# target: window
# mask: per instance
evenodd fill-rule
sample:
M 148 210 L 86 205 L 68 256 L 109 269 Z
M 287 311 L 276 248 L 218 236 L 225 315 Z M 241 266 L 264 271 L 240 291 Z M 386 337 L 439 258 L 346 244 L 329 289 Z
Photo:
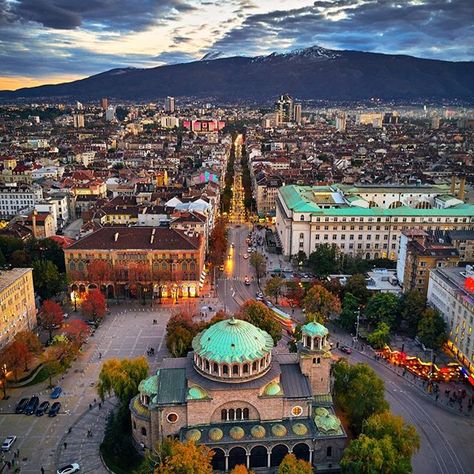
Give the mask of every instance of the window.
M 133 429 L 136 429 L 136 423 L 137 422 L 133 421 Z
M 304 233 L 300 233 L 299 236 L 299 237 L 302 241 L 304 238 Z
M 213 373 L 218 373 L 218 365 L 217 363 L 213 363 Z
M 305 220 L 304 215 L 301 215 L 300 217 L 300 221 L 304 221 Z
M 243 372 L 244 374 L 248 374 L 249 372 L 249 364 L 245 363 L 243 367 Z
M 145 427 L 141 427 L 141 433 L 144 437 L 145 436 L 147 435 L 146 429 Z
M 228 375 L 229 373 L 229 367 L 226 365 L 224 365 L 223 368 L 223 373 L 224 375 Z
M 332 455 L 332 447 L 330 446 L 328 446 L 326 452 L 327 457 L 331 457 Z
M 230 410 L 229 408 L 229 420 L 235 420 L 235 410 L 231 408 Z
M 222 421 L 226 421 L 227 419 L 227 411 L 226 409 L 222 409 L 221 412 L 221 419 Z
M 243 411 L 243 418 L 244 420 L 248 420 L 249 418 L 249 410 L 248 408 L 244 408 Z
M 232 374 L 234 375 L 238 375 L 239 373 L 239 366 L 237 365 L 233 365 L 232 370 Z
M 175 423 L 178 421 L 178 417 L 179 418 L 177 414 L 173 412 L 172 412 L 167 415 L 167 421 L 170 423 Z
M 237 420 L 241 420 L 242 418 L 242 410 L 241 408 L 237 408 L 236 411 L 236 418 Z

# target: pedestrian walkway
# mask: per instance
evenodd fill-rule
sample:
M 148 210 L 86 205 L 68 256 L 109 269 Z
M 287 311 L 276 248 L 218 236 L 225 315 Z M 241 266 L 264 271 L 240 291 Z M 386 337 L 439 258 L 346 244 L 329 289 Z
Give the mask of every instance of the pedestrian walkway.
M 117 402 L 114 397 L 108 399 L 99 405 L 99 401 L 76 420 L 76 421 L 64 435 L 56 451 L 55 459 L 57 468 L 72 463 L 78 463 L 81 469 L 81 473 L 108 474 L 108 470 L 103 464 L 99 449 L 103 439 L 108 415 L 112 411 L 116 408 Z

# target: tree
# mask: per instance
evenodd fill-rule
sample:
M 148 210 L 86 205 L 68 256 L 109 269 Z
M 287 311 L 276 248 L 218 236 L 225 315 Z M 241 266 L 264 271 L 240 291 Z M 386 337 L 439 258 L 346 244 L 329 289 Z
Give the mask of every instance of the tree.
M 100 259 L 96 259 L 87 264 L 87 273 L 89 282 L 94 283 L 100 286 L 108 281 L 112 280 L 113 276 L 113 271 L 112 267 L 108 261 Z
M 53 347 L 49 347 L 43 354 L 42 357 L 43 367 L 42 369 L 45 373 L 49 380 L 49 387 L 53 386 L 52 385 L 52 377 L 60 373 L 64 368 L 60 360 L 57 358 L 58 352 L 57 348 Z
M 441 348 L 448 338 L 446 322 L 436 309 L 430 308 L 426 308 L 423 312 L 419 321 L 417 335 L 420 341 L 427 347 L 435 350 Z
M 204 445 L 197 445 L 192 441 L 188 441 L 183 443 L 175 439 L 168 439 L 163 442 L 164 446 L 160 449 L 163 453 L 161 455 L 162 461 L 155 470 L 153 474 L 212 474 L 212 466 L 211 462 L 213 454 L 212 450 Z
M 255 474 L 253 470 L 248 470 L 246 466 L 242 465 L 236 465 L 230 472 L 230 474 Z
M 83 300 L 81 308 L 84 315 L 93 320 L 97 323 L 101 318 L 103 318 L 106 312 L 106 305 L 105 298 L 101 291 L 97 289 L 92 289 L 86 293 L 85 299 Z
M 250 263 L 252 266 L 254 268 L 258 283 L 260 282 L 260 278 L 263 277 L 266 273 L 266 260 L 264 256 L 258 252 L 253 252 L 250 257 Z
M 287 454 L 283 459 L 278 469 L 277 474 L 313 474 L 313 469 L 309 462 L 301 459 L 297 459 L 294 454 Z
M 32 354 L 36 355 L 40 353 L 42 349 L 42 345 L 37 334 L 29 330 L 25 330 L 19 332 L 15 335 L 14 340 L 24 343 Z
M 59 272 L 57 267 L 50 260 L 35 260 L 33 263 L 33 277 L 35 289 L 42 298 L 48 299 L 57 294 L 62 288 L 64 284 L 64 277 Z
M 373 348 L 377 349 L 381 349 L 385 347 L 390 341 L 390 328 L 387 324 L 383 322 L 379 322 L 376 329 L 366 338 L 368 342 Z
M 192 341 L 195 335 L 187 329 L 183 327 L 178 327 L 172 332 L 167 332 L 166 341 L 166 345 L 168 350 L 173 357 L 182 357 L 186 355 L 192 348 Z
M 336 245 L 327 244 L 318 245 L 315 251 L 310 254 L 308 261 L 309 266 L 317 277 L 324 278 L 331 274 L 339 273 L 339 251 Z
M 299 306 L 304 296 L 304 289 L 301 283 L 298 279 L 294 279 L 286 282 L 286 297 L 290 300 L 293 305 Z
M 23 250 L 17 250 L 13 252 L 10 258 L 10 262 L 9 263 L 14 267 L 28 267 L 31 263 L 31 258 L 27 251 Z
M 411 336 L 415 336 L 420 319 L 421 321 L 422 314 L 426 307 L 426 299 L 423 294 L 415 290 L 413 290 L 401 296 L 399 303 L 399 311 L 398 309 L 399 319 L 398 324 L 401 328 L 406 330 Z
M 64 324 L 63 328 L 66 335 L 72 344 L 76 345 L 79 348 L 90 334 L 90 329 L 88 325 L 83 321 L 79 319 L 73 319 Z
M 52 334 L 53 330 L 57 329 L 62 325 L 64 316 L 60 305 L 52 300 L 45 300 L 42 305 L 39 313 L 38 320 L 38 325 L 49 333 L 49 340 L 53 339 L 52 338 Z
M 5 347 L 0 355 L 0 359 L 2 363 L 6 365 L 8 370 L 13 372 L 15 381 L 18 380 L 18 372 L 24 368 L 27 369 L 28 362 L 31 360 L 32 355 L 28 348 L 24 343 L 17 341 L 13 341 Z
M 349 331 L 355 331 L 356 322 L 359 309 L 359 302 L 357 298 L 350 292 L 346 292 L 343 299 L 342 305 L 342 309 L 338 319 L 339 322 L 342 327 Z
M 274 297 L 275 301 L 275 304 L 278 304 L 278 297 L 282 294 L 282 290 L 285 284 L 285 280 L 281 277 L 277 276 L 275 276 L 270 279 L 267 282 L 265 286 L 265 291 L 269 296 Z
M 227 248 L 227 236 L 226 223 L 223 218 L 219 218 L 215 224 L 211 232 L 209 239 L 209 260 L 213 265 L 217 266 L 223 263 L 226 254 Z
M 305 309 L 308 320 L 313 320 L 315 316 L 321 318 L 323 322 L 328 319 L 331 314 L 339 313 L 341 309 L 340 300 L 321 285 L 315 284 L 307 293 L 307 294 L 303 300 L 303 306 Z
M 133 359 L 110 359 L 104 362 L 101 369 L 97 386 L 98 393 L 103 401 L 106 393 L 114 392 L 115 395 L 119 400 L 123 406 L 127 406 L 130 401 L 138 392 L 138 386 L 141 381 L 147 377 L 149 368 L 148 363 L 145 357 L 141 356 Z
M 236 317 L 247 321 L 257 327 L 267 332 L 273 339 L 275 346 L 282 337 L 282 329 L 279 323 L 275 319 L 271 310 L 265 304 L 252 300 L 247 300 L 241 307 Z
M 414 426 L 406 424 L 401 416 L 396 416 L 386 410 L 385 412 L 373 415 L 366 420 L 363 425 L 363 433 L 372 438 L 379 439 L 387 436 L 391 438 L 393 445 L 397 451 L 398 455 L 404 457 L 410 462 L 412 457 L 420 448 L 420 438 Z
M 348 279 L 344 288 L 345 293 L 351 293 L 358 300 L 360 304 L 365 305 L 370 295 L 370 293 L 367 287 L 366 277 L 362 274 L 354 274 Z
M 351 424 L 356 434 L 361 432 L 363 421 L 375 413 L 380 413 L 388 409 L 388 405 L 384 398 L 384 383 L 367 364 L 360 363 L 353 365 L 348 364 L 346 360 L 342 359 L 333 365 L 332 369 L 334 378 L 334 396 L 339 407 L 346 413 Z
M 38 239 L 30 238 L 25 245 L 25 249 L 30 256 L 32 261 L 44 259 L 52 262 L 57 268 L 60 273 L 65 272 L 65 265 L 64 252 L 62 248 L 55 240 L 48 238 L 38 240 Z
M 398 298 L 396 295 L 389 293 L 379 293 L 374 294 L 368 301 L 364 313 L 370 323 L 377 324 L 380 322 L 384 322 L 392 327 L 395 321 L 398 307 Z

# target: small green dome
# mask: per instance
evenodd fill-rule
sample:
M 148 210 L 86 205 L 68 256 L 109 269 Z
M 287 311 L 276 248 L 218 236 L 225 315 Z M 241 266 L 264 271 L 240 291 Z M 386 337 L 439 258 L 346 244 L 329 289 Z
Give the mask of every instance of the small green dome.
M 201 436 L 201 432 L 197 429 L 192 429 L 187 431 L 185 436 L 188 441 L 192 441 L 196 442 L 200 440 Z
M 209 431 L 208 435 L 210 440 L 214 441 L 218 441 L 222 439 L 223 437 L 223 431 L 219 428 L 211 428 Z
M 276 424 L 272 426 L 271 430 L 274 436 L 281 437 L 285 436 L 287 434 L 287 430 L 285 426 L 281 424 Z
M 325 433 L 334 433 L 340 430 L 341 423 L 339 419 L 335 416 L 331 414 L 324 416 L 315 416 L 314 420 L 316 425 L 319 430 Z
M 142 394 L 150 396 L 157 394 L 158 390 L 158 379 L 157 375 L 154 375 L 150 377 L 141 381 L 138 388 L 139 392 Z
M 188 399 L 199 400 L 203 399 L 208 398 L 208 395 L 206 391 L 200 387 L 196 386 L 194 386 L 189 388 L 188 393 Z
M 203 358 L 220 363 L 224 362 L 226 363 L 250 361 L 260 359 L 270 352 L 273 347 L 273 339 L 268 333 L 243 320 L 232 318 L 215 323 L 207 329 L 200 333 L 193 339 L 192 346 L 195 352 Z
M 317 407 L 315 410 L 315 415 L 318 416 L 327 416 L 329 415 L 329 411 L 326 408 L 322 407 Z
M 235 426 L 236 427 L 232 427 L 229 432 L 230 437 L 234 439 L 234 440 L 238 440 L 242 439 L 245 435 L 245 433 L 243 429 L 241 427 Z
M 303 436 L 307 434 L 308 430 L 307 426 L 304 424 L 300 422 L 293 424 L 292 429 L 293 433 L 299 436 Z
M 328 329 L 320 323 L 313 321 L 302 326 L 301 331 L 303 335 L 308 335 L 311 337 L 320 336 L 318 337 L 323 337 L 328 335 L 329 333 Z
M 266 432 L 265 428 L 261 425 L 256 425 L 251 428 L 251 433 L 252 437 L 257 438 L 264 438 L 266 434 Z
M 264 390 L 264 394 L 269 396 L 273 396 L 277 395 L 281 393 L 281 389 L 280 385 L 276 382 L 270 382 L 265 388 Z

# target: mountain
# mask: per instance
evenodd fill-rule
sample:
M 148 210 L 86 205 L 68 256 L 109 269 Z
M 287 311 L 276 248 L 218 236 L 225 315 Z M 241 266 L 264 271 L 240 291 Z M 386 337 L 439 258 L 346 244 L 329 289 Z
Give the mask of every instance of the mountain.
M 265 100 L 286 92 L 299 99 L 353 100 L 376 97 L 387 100 L 420 98 L 474 100 L 474 62 L 453 62 L 423 59 L 408 56 L 349 51 L 329 50 L 315 46 L 286 53 L 273 53 L 267 56 L 219 58 L 219 52 L 211 52 L 209 56 L 193 62 L 162 66 L 146 69 L 127 68 L 115 69 L 80 80 L 56 85 L 47 85 L 10 91 L 0 91 L 0 99 L 36 98 L 93 99 L 104 97 L 123 99 L 151 99 L 169 96 L 212 97 L 219 99 L 242 99 Z

